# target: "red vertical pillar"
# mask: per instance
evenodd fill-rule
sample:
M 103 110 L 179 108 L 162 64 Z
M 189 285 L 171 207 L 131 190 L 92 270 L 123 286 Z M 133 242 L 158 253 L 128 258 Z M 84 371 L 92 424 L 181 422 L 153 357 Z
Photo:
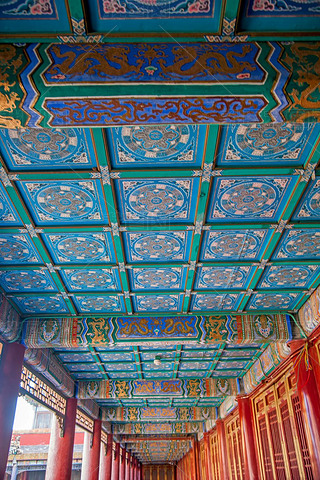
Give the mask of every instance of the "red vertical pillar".
M 133 480 L 133 461 L 134 459 L 132 455 L 131 454 L 130 461 L 130 480 Z
M 306 427 L 306 433 L 308 441 L 311 462 L 314 474 L 314 478 L 320 479 L 320 398 L 314 373 L 313 366 L 313 361 L 307 349 L 301 356 L 302 348 L 305 348 L 306 340 L 295 340 L 290 342 L 290 346 L 294 361 L 295 375 L 297 383 L 297 387 L 304 423 Z M 307 364 L 309 362 L 311 369 L 308 369 Z
M 200 468 L 200 459 L 199 442 L 196 440 L 194 440 L 193 448 L 194 450 L 194 456 L 195 474 L 195 480 L 199 480 L 201 479 Z M 185 474 L 185 467 L 183 466 L 184 476 Z M 185 461 L 184 464 L 185 466 Z
M 125 480 L 125 476 L 126 458 L 126 453 L 125 449 L 121 448 L 120 449 L 120 463 L 119 476 L 119 480 Z
M 86 432 L 85 434 L 83 450 L 82 468 L 81 473 L 81 480 L 98 480 L 99 476 L 100 445 L 101 439 L 101 420 L 94 420 L 93 434 Z
M 137 480 L 137 460 L 138 459 L 134 458 L 133 465 L 133 480 Z
M 68 480 L 71 478 L 75 429 L 76 421 L 77 399 L 73 398 L 68 398 L 66 405 L 66 409 L 63 426 L 59 422 L 58 417 L 54 416 L 52 423 L 48 456 L 46 471 L 45 480 Z
M 212 470 L 211 463 L 210 446 L 209 442 L 210 440 L 208 432 L 204 433 L 205 450 L 206 456 L 205 454 L 206 464 L 206 468 L 207 476 L 208 480 L 212 480 Z
M 19 391 L 22 367 L 25 349 L 23 345 L 15 343 L 4 343 L 2 350 L 0 364 L 0 479 L 4 479 L 11 438 L 17 399 Z
M 228 456 L 227 450 L 227 446 L 224 422 L 220 419 L 216 420 L 216 425 L 219 443 L 220 457 L 220 466 L 221 478 L 225 480 L 229 480 Z
M 126 465 L 125 476 L 125 480 L 130 480 L 130 453 L 128 452 L 126 452 Z
M 120 444 L 118 443 L 113 442 L 112 449 L 112 465 L 111 480 L 119 480 L 119 466 L 120 448 Z
M 243 454 L 245 471 L 245 478 L 249 480 L 259 480 L 259 475 L 257 459 L 255 445 L 255 437 L 253 425 L 253 416 L 251 402 L 250 398 L 246 396 L 237 397 L 239 411 L 240 429 L 241 431 L 242 445 L 241 445 Z
M 112 457 L 112 449 L 113 435 L 108 433 L 107 438 L 107 442 L 106 446 L 103 442 L 101 442 L 100 457 L 99 476 L 99 480 L 109 480 L 111 479 Z

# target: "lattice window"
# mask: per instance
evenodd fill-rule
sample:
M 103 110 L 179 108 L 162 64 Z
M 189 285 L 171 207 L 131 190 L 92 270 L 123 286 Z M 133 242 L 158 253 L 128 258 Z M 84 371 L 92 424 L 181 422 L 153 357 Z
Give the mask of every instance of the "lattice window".
M 24 366 L 23 366 L 22 370 L 20 386 L 23 392 L 27 394 L 34 399 L 60 415 L 64 415 L 66 407 L 66 399 L 50 387 L 43 381 L 37 376 Z
M 279 480 L 286 480 L 286 477 L 284 461 L 279 429 L 278 421 L 276 409 L 270 410 L 268 414 L 272 444 L 276 468 L 277 476 Z
M 106 446 L 108 441 L 108 437 L 107 433 L 102 430 L 101 433 L 101 440 Z
M 93 433 L 94 421 L 87 415 L 82 411 L 79 409 L 77 409 L 76 416 L 76 423 L 78 426 L 91 433 Z
M 300 480 L 300 475 L 295 448 L 294 440 L 289 411 L 288 402 L 284 401 L 280 406 L 280 410 L 282 419 L 282 423 L 284 431 L 284 437 L 287 449 L 288 454 L 290 471 L 292 480 Z
M 298 395 L 295 395 L 291 397 L 293 408 L 296 428 L 301 451 L 302 455 L 303 464 L 305 472 L 306 478 L 308 480 L 315 480 L 312 472 L 310 456 L 306 438 L 305 430 L 302 418 L 301 410 L 301 406 Z
M 268 433 L 267 428 L 266 421 L 265 417 L 261 417 L 258 421 L 261 441 L 262 447 L 262 451 L 264 468 L 266 480 L 274 480 L 271 457 L 270 449 L 268 439 Z
M 239 419 L 238 410 L 235 410 L 233 414 L 226 422 L 227 443 L 228 447 L 228 455 L 230 468 L 231 472 L 231 476 L 232 480 L 242 480 L 244 477 L 244 466 L 243 461 L 241 440 L 240 423 Z
M 211 463 L 213 476 L 213 480 L 220 480 L 219 458 L 220 454 L 218 436 L 216 429 L 211 433 L 210 438 L 210 443 Z

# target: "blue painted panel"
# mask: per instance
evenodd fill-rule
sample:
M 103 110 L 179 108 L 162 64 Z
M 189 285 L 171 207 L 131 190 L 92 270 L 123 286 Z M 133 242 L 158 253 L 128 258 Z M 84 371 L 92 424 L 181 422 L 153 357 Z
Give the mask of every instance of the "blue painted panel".
M 297 302 L 298 302 L 302 295 L 298 292 L 286 293 L 281 293 L 274 292 L 270 293 L 256 293 L 252 294 L 248 303 L 245 309 L 254 310 L 272 310 L 276 311 L 283 310 L 292 310 Z
M 245 289 L 253 273 L 253 268 L 249 266 L 239 266 L 235 267 L 231 266 L 222 266 L 220 267 L 216 266 L 212 267 L 206 266 L 197 269 L 196 277 L 195 281 L 194 288 L 199 290 L 204 289 Z
M 130 1 L 126 0 L 91 0 L 88 5 L 91 22 L 91 30 L 98 32 L 104 32 L 116 29 L 121 32 L 143 32 L 147 31 L 156 32 L 190 32 L 201 31 L 218 32 L 220 20 L 221 0 L 202 0 L 198 1 L 192 0 L 186 3 L 178 0 L 169 1 L 165 0 L 158 0 L 151 2 L 147 2 L 140 0 L 134 0 Z
M 66 286 L 69 291 L 102 291 L 117 290 L 121 291 L 120 277 L 119 274 L 118 269 L 87 269 L 83 268 L 81 269 L 64 269 L 60 271 L 62 277 Z
M 78 354 L 74 353 L 73 354 L 63 353 L 59 353 L 58 356 L 59 359 L 64 362 L 94 362 L 94 360 L 91 354 L 89 353 L 82 353 Z
M 73 298 L 75 304 L 80 314 L 81 313 L 100 313 L 104 312 L 108 313 L 112 312 L 117 313 L 115 312 L 125 313 L 126 311 L 123 297 L 119 295 L 106 295 L 92 296 L 86 295 L 80 296 L 74 295 Z
M 18 307 L 20 311 L 24 314 L 38 314 L 63 313 L 70 313 L 62 297 L 56 296 L 20 296 L 16 296 L 12 296 L 11 298 Z
M 36 33 L 65 33 L 70 32 L 70 27 L 68 19 L 68 13 L 65 0 L 1 0 L 0 7 L 0 31 L 3 33 L 12 33 L 16 32 L 20 34 L 25 32 Z
M 137 379 L 139 378 L 137 373 L 133 372 L 108 372 L 109 377 L 112 379 Z
M 240 17 L 239 27 L 240 31 L 281 32 L 319 32 L 319 26 L 320 6 L 318 0 L 245 0 L 243 3 L 242 15 Z
M 317 276 L 320 275 L 320 266 L 314 265 L 293 265 L 274 265 L 266 268 L 259 282 L 258 288 L 273 288 L 278 289 L 289 288 L 309 288 Z
M 137 232 L 127 232 L 123 233 L 124 246 L 127 260 L 129 262 L 147 262 L 151 263 L 156 262 L 164 262 L 187 261 L 189 257 L 192 237 L 192 232 L 167 232 L 155 231 L 151 233 Z
M 103 362 L 120 361 L 133 361 L 134 359 L 133 354 L 129 353 L 116 353 L 112 352 L 107 354 L 100 353 L 99 356 Z
M 232 310 L 236 310 L 236 305 L 239 299 L 239 294 L 227 294 L 223 293 L 211 294 L 202 294 L 198 293 L 192 295 L 190 310 L 195 312 L 198 311 L 213 311 Z
M 113 251 L 111 234 L 108 232 L 106 233 L 72 233 L 52 234 L 46 233 L 41 235 L 44 241 L 54 262 L 58 264 L 69 263 L 73 263 L 77 264 L 82 263 L 86 264 L 107 263 L 114 263 L 116 260 L 115 255 Z
M 124 370 L 132 372 L 136 371 L 136 365 L 133 363 L 129 364 L 125 364 L 125 365 L 121 363 L 118 364 L 114 363 L 104 363 L 104 366 L 106 370 L 108 373 L 122 371 Z
M 184 125 L 155 125 L 153 126 L 144 126 L 118 127 L 106 129 L 106 134 L 108 142 L 112 166 L 115 168 L 142 168 L 149 167 L 153 168 L 162 167 L 178 168 L 181 167 L 201 167 L 206 133 L 206 126 Z
M 72 373 L 72 378 L 74 378 L 76 380 L 101 380 L 105 379 L 105 376 L 100 372 L 95 372 L 94 374 L 91 372 L 86 373 L 80 372 L 81 373 L 73 372 Z
M 197 371 L 199 370 L 193 371 L 181 371 L 179 370 L 178 374 L 178 378 L 182 379 L 185 378 L 203 378 L 205 377 L 207 372 L 205 371 Z M 193 405 L 193 403 L 191 402 L 186 402 L 186 405 Z
M 17 225 L 22 226 L 23 224 L 20 219 L 7 193 L 2 184 L 0 182 L 0 226 L 15 226 Z
M 250 260 L 258 260 L 260 259 L 267 241 L 270 236 L 270 231 L 261 229 L 262 230 L 232 230 L 224 231 L 220 230 L 212 231 L 207 231 L 204 233 L 200 255 L 200 260 L 209 260 L 219 261 L 247 259 Z
M 92 180 L 81 180 L 77 181 L 61 181 L 57 182 L 51 181 L 32 181 L 16 182 L 20 192 L 34 220 L 37 225 L 53 225 L 70 223 L 77 224 L 107 224 L 108 220 L 104 200 L 102 187 L 100 181 Z
M 47 271 L 35 270 L 27 270 L 19 269 L 21 270 L 0 271 L 0 284 L 3 289 L 8 293 L 13 292 L 38 292 L 50 291 L 54 292 L 58 290 L 51 277 Z
M 89 131 L 82 129 L 56 129 L 40 128 L 34 129 L 25 128 L 23 129 L 0 129 L 0 152 L 7 165 L 8 169 L 14 171 L 19 170 L 24 171 L 40 170 L 72 169 L 72 170 L 96 167 L 96 162 L 94 150 L 91 137 Z
M 216 367 L 215 366 L 215 370 L 231 370 L 236 369 L 240 370 L 244 368 L 246 368 L 249 362 L 247 361 L 243 361 L 225 362 L 219 361 Z
M 134 180 L 115 180 L 115 190 L 118 203 L 120 219 L 122 223 L 130 223 L 139 224 L 164 222 L 187 223 L 194 221 L 199 185 L 199 178 L 187 179 L 171 180 L 162 179 Z
M 2 233 L 0 236 L 0 260 L 1 264 L 5 265 L 34 264 L 38 264 L 43 263 L 32 242 L 28 234 L 10 234 Z
M 296 210 L 293 215 L 292 220 L 298 220 L 302 221 L 309 220 L 320 220 L 320 179 L 318 178 L 309 184 Z
M 226 222 L 232 220 L 236 222 L 257 221 L 278 221 L 284 205 L 288 199 L 292 190 L 294 181 L 292 177 L 287 176 L 275 177 L 265 177 L 248 177 L 244 179 L 231 177 L 215 178 L 213 182 L 213 186 L 210 197 L 210 201 L 207 218 L 208 222 Z
M 135 312 L 179 312 L 182 307 L 183 294 L 173 294 L 171 295 L 167 294 L 165 295 L 135 295 L 132 300 Z
M 311 260 L 320 258 L 320 231 L 315 229 L 295 229 L 291 230 L 286 230 L 283 235 L 271 259 L 302 259 Z
M 233 166 L 237 167 L 242 166 L 256 165 L 262 167 L 266 165 L 275 166 L 302 166 L 306 161 L 310 153 L 316 139 L 320 132 L 320 126 L 311 124 L 274 123 L 272 124 L 259 124 L 226 126 L 222 127 L 222 131 L 220 143 L 217 156 L 217 166 Z
M 86 371 L 95 373 L 100 371 L 98 366 L 96 363 L 86 364 L 77 363 L 73 365 L 67 364 L 66 366 L 68 370 L 72 373 L 73 372 L 82 372 L 80 371 L 86 372 Z
M 132 291 L 136 291 L 143 290 L 147 291 L 156 290 L 184 290 L 185 286 L 187 269 L 181 267 L 149 268 L 144 268 L 141 267 L 137 268 L 129 269 L 129 276 L 131 288 Z
M 172 378 L 172 372 L 144 372 L 144 376 L 146 379 L 161 378 L 161 379 L 164 378 Z M 157 405 L 162 404 L 162 402 L 155 402 L 153 405 Z M 148 399 L 148 403 L 151 407 L 152 405 L 152 404 L 151 405 Z

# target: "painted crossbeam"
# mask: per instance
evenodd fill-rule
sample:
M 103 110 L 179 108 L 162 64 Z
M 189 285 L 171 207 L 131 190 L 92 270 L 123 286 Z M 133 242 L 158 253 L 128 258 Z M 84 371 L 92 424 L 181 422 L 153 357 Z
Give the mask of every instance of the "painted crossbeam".
M 114 434 L 141 434 L 145 435 L 166 434 L 171 434 L 180 433 L 185 434 L 198 433 L 202 433 L 205 431 L 205 427 L 204 423 L 195 422 L 197 423 L 187 422 L 189 423 L 161 423 L 147 424 L 143 423 L 123 424 L 114 424 L 112 427 Z
M 216 409 L 213 407 L 168 407 L 164 408 L 154 407 L 143 407 L 139 408 L 135 407 L 129 408 L 105 408 L 102 413 L 102 420 L 110 422 L 130 422 L 134 421 L 147 422 L 151 422 L 167 420 L 173 421 L 186 422 L 205 421 L 209 419 L 216 419 Z
M 8 128 L 46 126 L 92 127 L 96 126 L 171 123 L 235 123 L 296 121 L 303 122 L 317 121 L 320 116 L 320 92 L 318 87 L 320 43 L 314 42 L 271 42 L 203 43 L 165 43 L 45 44 L 31 44 L 23 46 L 4 44 L 0 47 L 0 63 L 4 80 L 0 85 L 0 126 Z
M 132 381 L 120 380 L 86 381 L 79 381 L 78 398 L 83 399 L 91 399 L 98 400 L 112 398 L 125 398 L 166 397 L 184 397 L 195 398 L 202 397 L 219 398 L 240 393 L 238 383 L 236 379 L 216 378 L 210 379 L 194 379 L 182 380 L 178 379 L 170 380 L 130 380 Z
M 202 316 L 193 315 L 162 317 L 114 317 L 84 318 L 80 317 L 64 318 L 43 318 L 27 319 L 22 336 L 22 342 L 29 348 L 44 348 L 59 347 L 72 348 L 89 346 L 151 344 L 160 342 L 183 343 L 199 342 L 203 344 L 209 344 L 226 342 L 237 344 L 245 344 L 285 341 L 291 340 L 291 318 L 284 314 L 275 314 L 266 314 L 242 315 L 238 314 Z

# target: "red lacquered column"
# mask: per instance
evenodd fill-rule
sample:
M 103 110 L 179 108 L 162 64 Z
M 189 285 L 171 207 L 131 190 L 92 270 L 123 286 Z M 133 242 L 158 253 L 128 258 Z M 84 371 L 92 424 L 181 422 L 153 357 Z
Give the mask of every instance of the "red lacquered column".
M 120 448 L 120 444 L 118 443 L 113 442 L 112 449 L 112 465 L 111 480 L 119 480 L 119 472 Z
M 119 480 L 125 480 L 125 476 L 126 458 L 126 453 L 125 449 L 120 448 L 120 461 L 119 476 Z
M 245 478 L 249 480 L 259 480 L 258 466 L 255 445 L 255 438 L 253 424 L 253 416 L 251 402 L 250 398 L 246 396 L 237 397 L 239 412 L 240 427 L 241 431 L 242 445 L 241 445 L 243 454 L 245 471 Z
M 130 480 L 133 480 L 133 464 L 134 458 L 131 454 L 130 463 Z
M 85 433 L 83 450 L 83 454 L 81 476 L 81 480 L 98 480 L 99 476 L 100 445 L 101 439 L 101 420 L 95 420 L 94 423 L 93 435 L 88 432 Z
M 111 479 L 112 457 L 112 449 L 113 435 L 108 433 L 107 438 L 107 445 L 103 444 L 101 441 L 100 457 L 99 476 L 99 480 L 109 480 Z
M 73 398 L 67 399 L 63 430 L 61 430 L 61 425 L 58 420 L 58 416 L 53 416 L 51 431 L 47 465 L 46 470 L 45 480 L 68 480 L 71 478 L 73 455 L 73 451 L 76 421 L 77 399 Z
M 227 446 L 225 430 L 224 422 L 220 419 L 216 420 L 216 425 L 219 443 L 220 451 L 220 466 L 221 478 L 225 480 L 229 480 L 228 456 L 227 450 Z
M 4 479 L 11 438 L 17 399 L 19 391 L 22 367 L 25 349 L 23 345 L 15 343 L 6 343 L 3 345 L 0 363 L 0 479 Z
M 212 476 L 211 459 L 210 450 L 209 439 L 209 435 L 206 431 L 206 433 L 204 433 L 204 438 L 206 453 L 206 457 L 205 455 L 206 461 L 206 468 L 207 476 L 208 480 L 212 480 Z
M 305 344 L 305 340 L 294 340 L 289 343 L 295 364 L 295 375 L 297 382 L 297 389 L 301 407 L 304 423 L 306 427 L 306 431 L 312 467 L 313 468 L 314 478 L 320 479 L 320 398 L 314 373 L 313 366 L 313 361 L 309 354 L 310 353 L 304 354 L 299 358 L 298 356 Z M 307 370 L 306 361 L 308 358 L 312 369 Z
M 126 463 L 125 461 L 126 465 L 125 476 L 125 480 L 130 480 L 130 453 L 126 451 Z

